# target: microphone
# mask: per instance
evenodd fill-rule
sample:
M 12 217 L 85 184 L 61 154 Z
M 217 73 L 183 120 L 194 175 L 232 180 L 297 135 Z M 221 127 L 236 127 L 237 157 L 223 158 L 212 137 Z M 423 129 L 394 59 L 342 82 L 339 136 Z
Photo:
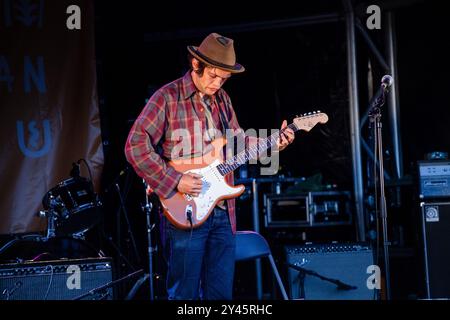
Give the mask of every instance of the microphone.
M 307 270 L 303 268 L 302 267 L 295 264 L 289 263 L 287 263 L 287 266 L 297 271 L 304 272 Z M 303 265 L 307 262 L 302 262 L 301 265 Z M 307 261 L 306 258 L 305 260 Z
M 385 90 L 389 90 L 393 83 L 393 77 L 389 75 L 385 75 L 382 77 L 381 84 L 382 88 Z
M 384 75 L 381 80 L 381 86 L 372 98 L 370 104 L 370 110 L 369 115 L 377 114 L 379 113 L 379 109 L 384 105 L 385 101 L 385 96 L 388 91 L 389 93 L 389 88 L 392 86 L 393 82 L 393 77 L 390 75 Z
M 126 166 L 124 169 L 119 172 L 118 177 L 119 177 L 127 173 L 130 168 L 129 166 Z
M 337 289 L 340 290 L 354 290 L 358 288 L 355 286 L 349 285 L 342 282 L 338 280 L 337 281 L 337 287 L 338 285 Z
M 114 187 L 118 188 L 117 181 L 130 170 L 131 167 L 130 166 L 126 166 L 125 168 L 121 170 L 113 180 L 109 186 L 104 189 L 104 192 L 107 193 L 108 193 L 111 188 Z
M 72 168 L 70 172 L 70 176 L 73 178 L 79 178 L 80 176 L 80 166 L 78 161 L 77 163 L 73 162 L 72 164 Z

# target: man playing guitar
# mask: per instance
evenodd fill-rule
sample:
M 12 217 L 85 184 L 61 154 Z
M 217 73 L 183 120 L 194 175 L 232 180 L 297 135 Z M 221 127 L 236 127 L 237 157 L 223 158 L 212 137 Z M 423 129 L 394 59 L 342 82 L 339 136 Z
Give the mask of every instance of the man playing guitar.
M 136 172 L 160 198 L 166 213 L 164 218 L 167 250 L 168 255 L 167 290 L 169 299 L 232 299 L 232 289 L 234 273 L 235 243 L 234 235 L 236 231 L 235 208 L 234 197 L 243 192 L 233 187 L 233 175 L 227 171 L 225 166 L 218 165 L 218 159 L 223 159 L 222 155 L 215 157 L 210 161 L 203 157 L 208 146 L 212 144 L 218 154 L 225 143 L 214 143 L 227 129 L 236 130 L 240 129 L 231 101 L 227 93 L 222 89 L 222 85 L 233 75 L 244 71 L 244 67 L 237 63 L 232 39 L 213 33 L 203 40 L 199 47 L 188 46 L 190 70 L 182 77 L 162 87 L 153 94 L 135 122 L 129 134 L 125 148 L 126 157 Z M 283 131 L 277 137 L 274 147 L 281 151 L 294 140 L 294 130 L 283 120 L 282 127 Z M 224 183 L 217 187 L 217 198 L 210 195 L 214 193 L 211 181 L 217 178 Z M 176 219 L 177 213 L 181 218 Z

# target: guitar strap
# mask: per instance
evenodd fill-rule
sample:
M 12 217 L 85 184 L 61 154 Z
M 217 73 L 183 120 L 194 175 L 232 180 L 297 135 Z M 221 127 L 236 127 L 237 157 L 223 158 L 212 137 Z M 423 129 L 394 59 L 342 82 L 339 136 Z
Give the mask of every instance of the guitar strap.
M 210 104 L 208 100 L 204 99 L 203 101 L 205 113 L 206 127 L 206 132 L 208 135 L 211 142 L 215 137 L 213 136 L 211 136 L 211 132 L 210 129 L 217 129 L 214 123 L 214 121 L 212 115 L 211 108 Z
M 222 99 L 219 94 L 218 96 L 217 94 L 218 104 L 219 114 L 219 118 L 221 123 L 223 132 L 222 133 L 225 137 L 226 135 L 227 129 L 229 129 L 228 120 L 224 113 L 224 111 L 221 105 L 225 106 L 226 102 L 222 100 Z M 217 205 L 222 209 L 226 210 L 227 206 L 228 205 L 226 201 L 222 201 Z M 226 153 L 226 148 L 227 144 L 226 143 L 222 151 L 223 153 L 224 159 L 226 159 L 227 151 Z
M 228 124 L 228 119 L 226 115 L 225 114 L 225 109 L 224 111 L 222 107 L 221 109 L 221 105 L 226 106 L 226 103 L 219 94 L 217 97 L 218 102 L 219 116 L 223 131 L 223 137 L 224 135 L 227 139 L 226 134 L 228 129 L 230 129 L 229 125 Z M 228 144 L 226 144 L 223 149 L 223 153 L 225 161 L 227 158 L 227 149 L 226 149 Z
M 219 102 L 219 116 L 223 131 L 224 136 L 226 134 L 226 130 L 229 129 L 228 122 L 228 120 L 224 113 L 224 111 L 220 106 L 221 105 L 220 102 L 223 102 L 224 107 L 226 103 L 224 102 L 220 96 L 219 94 L 217 97 Z
M 220 115 L 219 115 L 222 126 L 224 133 L 223 131 L 224 136 L 226 134 L 226 130 L 229 129 L 229 124 L 228 126 L 229 121 L 222 108 L 220 108 L 220 103 L 219 104 L 219 109 Z M 218 94 L 217 98 L 219 102 L 224 102 L 223 103 L 223 105 L 226 106 L 226 103 Z M 226 144 L 223 151 L 225 155 L 224 159 L 225 158 L 226 160 L 226 148 L 228 144 Z M 241 130 L 238 134 L 241 135 L 243 134 Z M 233 139 L 235 139 L 238 137 L 234 136 Z M 236 143 L 232 144 L 235 145 L 236 145 Z M 244 138 L 245 140 L 245 135 Z

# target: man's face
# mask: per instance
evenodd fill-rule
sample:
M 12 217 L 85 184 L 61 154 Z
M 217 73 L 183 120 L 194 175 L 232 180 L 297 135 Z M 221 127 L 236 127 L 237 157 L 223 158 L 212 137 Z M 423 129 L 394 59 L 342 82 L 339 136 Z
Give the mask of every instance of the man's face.
M 199 90 L 203 93 L 207 95 L 212 95 L 216 93 L 222 86 L 225 82 L 227 80 L 231 77 L 231 73 L 217 68 L 207 66 L 204 70 L 203 75 L 197 77 L 197 85 Z

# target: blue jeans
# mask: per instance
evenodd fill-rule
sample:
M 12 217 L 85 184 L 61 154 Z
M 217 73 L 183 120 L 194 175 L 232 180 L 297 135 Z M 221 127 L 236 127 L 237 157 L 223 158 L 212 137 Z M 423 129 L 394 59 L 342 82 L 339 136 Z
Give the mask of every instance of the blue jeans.
M 235 236 L 233 235 L 227 211 L 220 209 L 216 207 L 206 221 L 200 226 L 192 230 L 179 230 L 170 223 L 166 223 L 167 250 L 168 258 L 167 285 L 168 299 L 186 300 L 193 299 L 218 300 L 231 300 L 232 296 L 235 261 Z

